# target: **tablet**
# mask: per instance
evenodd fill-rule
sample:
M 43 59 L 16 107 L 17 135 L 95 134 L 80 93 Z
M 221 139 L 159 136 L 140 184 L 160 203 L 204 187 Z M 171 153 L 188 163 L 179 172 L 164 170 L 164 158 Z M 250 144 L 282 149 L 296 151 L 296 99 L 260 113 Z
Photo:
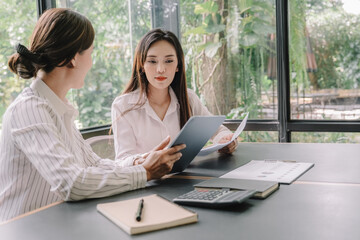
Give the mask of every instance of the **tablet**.
M 180 151 L 182 153 L 182 157 L 175 163 L 172 169 L 171 173 L 181 172 L 185 169 L 200 151 L 207 142 L 216 132 L 225 119 L 225 116 L 192 116 L 183 127 L 176 138 L 174 140 L 169 146 L 171 147 L 177 145 L 185 143 L 186 144 L 186 148 Z

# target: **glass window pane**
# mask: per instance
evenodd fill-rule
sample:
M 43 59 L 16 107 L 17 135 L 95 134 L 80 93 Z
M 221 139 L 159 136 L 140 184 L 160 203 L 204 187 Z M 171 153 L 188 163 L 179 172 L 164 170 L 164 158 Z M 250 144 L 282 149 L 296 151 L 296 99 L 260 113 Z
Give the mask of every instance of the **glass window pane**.
M 360 52 L 360 32 L 359 28 L 360 22 L 360 1 L 341 0 L 335 1 L 328 1 L 314 0 L 302 1 L 290 0 L 289 4 L 290 10 L 290 42 L 291 114 L 292 119 L 351 120 L 358 120 L 360 115 L 360 90 L 359 86 L 360 80 L 360 66 L 359 62 Z
M 349 133 L 327 132 L 293 132 L 292 135 L 292 142 L 309 143 L 360 143 L 360 133 Z
M 243 117 L 241 113 L 250 112 L 250 119 L 277 119 L 277 83 L 276 79 L 275 18 L 275 1 L 271 0 L 256 1 L 234 0 L 202 1 L 180 0 L 181 30 L 181 41 L 186 57 L 186 67 L 188 86 L 194 89 L 199 95 L 210 111 L 214 114 L 223 114 L 232 119 L 238 119 Z
M 93 59 L 93 67 L 86 76 L 84 88 L 77 90 L 72 90 L 69 95 L 69 99 L 78 107 L 79 113 L 79 118 L 77 122 L 79 128 L 92 127 L 111 123 L 111 105 L 113 101 L 122 91 L 131 76 L 132 62 L 132 55 L 137 43 L 144 34 L 151 29 L 150 10 L 149 1 L 145 0 L 132 1 L 112 0 L 103 1 L 93 0 L 56 0 L 56 7 L 67 7 L 78 11 L 89 18 L 93 25 L 95 30 L 95 35 L 94 50 L 92 55 Z M 129 14 L 129 7 L 131 11 Z
M 2 0 L 0 3 L 0 14 L 1 18 L 0 25 L 0 131 L 1 127 L 2 117 L 6 109 L 9 105 L 18 95 L 22 90 L 22 89 L 30 84 L 31 80 L 26 80 L 19 78 L 9 70 L 7 65 L 8 57 L 15 53 L 14 47 L 18 42 L 28 47 L 30 37 L 37 20 L 37 14 L 36 1 L 28 0 L 19 1 L 7 0 Z
M 238 139 L 239 142 L 278 142 L 278 132 L 274 131 L 248 131 L 241 133 L 241 134 Z

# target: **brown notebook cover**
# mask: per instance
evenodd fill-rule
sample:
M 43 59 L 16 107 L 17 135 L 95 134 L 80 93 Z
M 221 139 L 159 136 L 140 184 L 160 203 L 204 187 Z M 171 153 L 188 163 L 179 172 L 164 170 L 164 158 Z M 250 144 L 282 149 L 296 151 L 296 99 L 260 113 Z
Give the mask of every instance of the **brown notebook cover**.
M 97 210 L 120 227 L 126 232 L 131 235 L 158 230 L 196 222 L 198 221 L 198 217 L 197 213 L 193 212 L 174 203 L 160 196 L 154 194 L 151 195 L 133 199 L 115 202 L 99 204 L 97 206 Z M 141 217 L 141 221 L 136 221 L 136 213 L 141 199 L 144 199 Z

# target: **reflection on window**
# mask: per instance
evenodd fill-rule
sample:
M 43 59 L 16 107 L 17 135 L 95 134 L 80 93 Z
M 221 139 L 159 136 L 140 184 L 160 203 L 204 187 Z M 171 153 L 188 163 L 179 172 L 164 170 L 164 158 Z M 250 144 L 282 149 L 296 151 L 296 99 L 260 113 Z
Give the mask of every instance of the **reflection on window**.
M 292 142 L 311 143 L 360 143 L 360 133 L 356 133 L 326 132 L 301 132 L 303 133 L 297 132 L 293 132 L 291 136 L 292 136 Z
M 111 123 L 111 105 L 113 101 L 122 91 L 131 76 L 132 62 L 132 57 L 133 51 L 137 43 L 144 34 L 151 29 L 150 12 L 150 6 L 147 0 L 129 1 L 115 0 L 109 1 L 87 0 L 59 1 L 55 2 L 57 7 L 68 7 L 78 11 L 89 18 L 93 25 L 95 30 L 95 34 L 94 50 L 92 55 L 93 59 L 93 66 L 87 75 L 85 81 L 85 86 L 79 90 L 72 90 L 68 97 L 78 107 L 79 113 L 79 118 L 77 122 L 79 128 L 92 127 Z M 129 4 L 130 4 L 131 11 L 129 14 Z
M 358 5 L 358 1 L 320 1 L 322 0 L 312 1 L 290 1 L 290 38 L 291 102 L 291 119 L 351 120 L 358 120 L 360 117 L 360 68 L 359 64 L 360 50 L 360 32 L 358 27 L 360 24 L 360 11 Z
M 0 14 L 1 18 L 0 29 L 0 99 L 0 130 L 1 128 L 2 117 L 6 109 L 22 90 L 22 89 L 30 84 L 32 80 L 26 80 L 19 78 L 9 70 L 7 64 L 9 56 L 15 53 L 14 47 L 17 43 L 21 43 L 26 46 L 28 46 L 30 36 L 37 20 L 37 16 L 36 1 L 24 1 L 20 4 L 16 4 L 16 2 L 10 0 L 0 1 Z
M 222 1 L 195 1 L 181 0 L 180 4 L 181 22 L 181 40 L 186 56 L 188 85 L 199 94 L 210 111 L 215 114 L 226 114 L 228 118 L 234 119 L 241 118 L 243 112 L 250 112 L 250 118 L 269 119 L 277 119 L 277 89 L 276 76 L 272 70 L 276 64 L 276 51 L 274 42 L 275 34 L 275 1 L 271 0 L 259 1 L 232 0 Z

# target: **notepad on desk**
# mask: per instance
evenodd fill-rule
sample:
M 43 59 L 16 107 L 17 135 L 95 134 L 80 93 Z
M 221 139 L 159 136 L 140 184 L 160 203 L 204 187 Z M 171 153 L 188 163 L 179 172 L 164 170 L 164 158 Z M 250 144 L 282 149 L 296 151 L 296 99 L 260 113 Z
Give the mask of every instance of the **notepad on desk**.
M 158 195 L 154 194 L 151 195 L 133 199 L 115 202 L 99 204 L 97 206 L 97 210 L 121 228 L 130 235 L 143 233 L 181 225 L 193 223 L 198 221 L 198 217 L 197 213 L 193 212 L 166 199 Z M 138 210 L 139 203 L 142 198 L 143 200 L 143 205 L 141 218 L 140 222 L 136 220 L 136 214 Z
M 290 184 L 314 166 L 314 163 L 297 162 L 290 160 L 253 160 L 248 163 L 221 176 L 220 178 L 225 178 L 246 179 L 251 180 L 272 181 L 286 184 Z

